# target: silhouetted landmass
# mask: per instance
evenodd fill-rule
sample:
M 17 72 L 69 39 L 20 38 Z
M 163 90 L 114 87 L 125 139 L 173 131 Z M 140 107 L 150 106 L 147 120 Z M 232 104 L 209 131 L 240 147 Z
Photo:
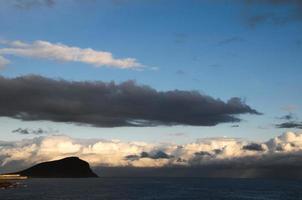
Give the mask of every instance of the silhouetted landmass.
M 41 163 L 22 171 L 15 173 L 25 176 L 33 178 L 81 178 L 98 177 L 90 168 L 89 164 L 85 161 L 82 160 L 77 157 L 68 157 L 63 159 L 54 161 L 45 162 Z

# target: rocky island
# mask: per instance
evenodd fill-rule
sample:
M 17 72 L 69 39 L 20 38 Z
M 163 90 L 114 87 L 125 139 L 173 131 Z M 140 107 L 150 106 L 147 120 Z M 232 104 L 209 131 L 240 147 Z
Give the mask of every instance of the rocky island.
M 53 161 L 45 162 L 38 164 L 27 169 L 19 172 L 14 173 L 12 174 L 17 174 L 31 178 L 85 178 L 98 177 L 91 169 L 87 161 L 82 160 L 77 157 L 69 157 L 62 159 Z

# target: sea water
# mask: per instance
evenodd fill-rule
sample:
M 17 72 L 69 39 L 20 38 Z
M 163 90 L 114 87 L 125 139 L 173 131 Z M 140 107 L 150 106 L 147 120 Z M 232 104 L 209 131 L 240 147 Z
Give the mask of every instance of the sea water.
M 244 179 L 216 179 L 194 178 L 92 178 L 90 179 L 30 179 L 26 180 L 17 188 L 4 190 L 0 190 L 0 200 L 181 200 L 179 199 L 188 200 L 252 200 L 302 200 L 302 181 L 278 180 Z

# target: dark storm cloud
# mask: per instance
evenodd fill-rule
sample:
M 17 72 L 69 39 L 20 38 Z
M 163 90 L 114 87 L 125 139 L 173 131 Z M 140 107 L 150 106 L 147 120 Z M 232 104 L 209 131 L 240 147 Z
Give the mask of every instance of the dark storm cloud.
M 291 128 L 302 129 L 302 122 L 285 122 L 283 123 L 277 124 L 276 127 L 279 128 Z
M 253 27 L 265 22 L 276 24 L 285 24 L 289 22 L 296 21 L 302 21 L 302 1 L 300 0 L 245 0 L 244 2 L 252 9 L 247 13 L 244 14 L 247 15 L 247 22 L 249 26 Z M 253 6 L 262 6 L 266 8 L 265 11 L 261 12 L 257 11 L 262 9 L 257 9 Z
M 32 75 L 13 78 L 0 77 L 0 116 L 4 116 L 16 118 L 24 120 L 48 120 L 58 122 L 70 122 L 82 124 L 87 124 L 102 127 L 135 126 L 175 125 L 177 124 L 203 126 L 211 126 L 225 122 L 235 122 L 241 120 L 235 116 L 241 114 L 261 114 L 248 106 L 241 99 L 234 97 L 226 102 L 199 93 L 195 91 L 182 91 L 178 90 L 163 92 L 157 91 L 148 86 L 138 85 L 134 81 L 129 81 L 119 84 L 115 84 L 114 82 L 106 83 L 100 81 L 94 82 L 72 82 L 64 80 L 59 80 L 51 79 L 39 76 Z

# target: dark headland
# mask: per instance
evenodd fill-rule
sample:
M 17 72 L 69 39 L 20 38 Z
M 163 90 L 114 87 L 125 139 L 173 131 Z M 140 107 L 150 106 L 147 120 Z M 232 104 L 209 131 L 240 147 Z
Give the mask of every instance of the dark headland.
M 26 176 L 30 178 L 85 178 L 98 177 L 91 169 L 88 162 L 82 160 L 77 157 L 69 157 L 62 159 L 53 161 L 45 162 L 35 165 L 25 170 L 19 172 L 13 173 L 15 174 L 19 174 L 22 176 Z

